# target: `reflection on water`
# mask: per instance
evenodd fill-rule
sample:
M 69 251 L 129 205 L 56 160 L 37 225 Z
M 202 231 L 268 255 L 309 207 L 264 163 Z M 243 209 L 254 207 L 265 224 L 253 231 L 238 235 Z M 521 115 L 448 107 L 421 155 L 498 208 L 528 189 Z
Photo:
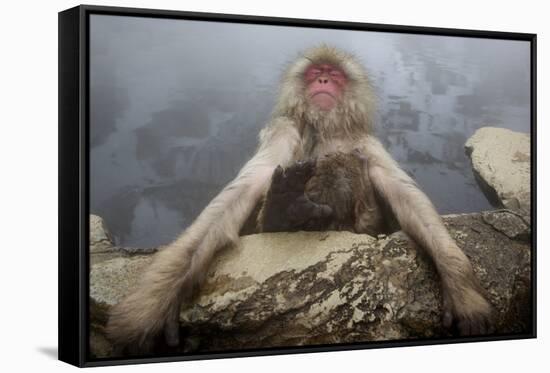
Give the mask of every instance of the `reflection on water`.
M 465 141 L 480 127 L 488 125 L 529 132 L 529 43 L 492 40 L 274 27 L 99 16 L 91 17 L 91 211 L 104 217 L 119 244 L 146 247 L 168 242 L 194 219 L 203 208 L 236 173 L 255 150 L 258 132 L 267 120 L 276 95 L 275 87 L 285 64 L 304 48 L 324 41 L 352 51 L 367 65 L 380 99 L 377 132 L 390 152 L 431 198 L 441 213 L 471 212 L 491 208 L 476 183 L 463 148 Z

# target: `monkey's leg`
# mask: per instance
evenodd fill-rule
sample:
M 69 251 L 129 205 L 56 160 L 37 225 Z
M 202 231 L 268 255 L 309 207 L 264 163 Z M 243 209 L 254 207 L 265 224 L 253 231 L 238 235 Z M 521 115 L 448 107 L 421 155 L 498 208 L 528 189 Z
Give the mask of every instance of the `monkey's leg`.
M 442 281 L 444 314 L 443 321 L 445 326 L 449 327 L 452 322 L 456 322 L 460 333 L 464 335 L 485 334 L 490 326 L 490 319 L 491 307 L 485 296 L 485 292 L 475 276 L 471 263 L 449 234 L 441 218 L 425 194 L 418 188 L 414 182 L 396 163 L 377 140 L 369 137 L 363 143 L 362 150 L 367 157 L 368 163 L 367 171 L 373 185 L 378 193 L 387 201 L 394 213 L 402 229 L 427 251 L 433 260 Z
M 111 309 L 107 329 L 107 336 L 118 346 L 130 347 L 134 351 L 148 350 L 152 345 L 152 340 L 163 332 L 169 345 L 174 345 L 179 342 L 178 329 L 179 310 L 182 302 L 189 300 L 194 289 L 200 285 L 217 250 L 237 240 L 239 230 L 261 196 L 265 193 L 274 169 L 278 164 L 287 165 L 292 161 L 300 143 L 300 138 L 293 122 L 283 119 L 277 119 L 261 133 L 260 145 L 256 154 L 243 168 L 238 175 L 205 209 L 188 229 L 183 232 L 176 240 L 155 254 L 154 259 L 130 294 Z

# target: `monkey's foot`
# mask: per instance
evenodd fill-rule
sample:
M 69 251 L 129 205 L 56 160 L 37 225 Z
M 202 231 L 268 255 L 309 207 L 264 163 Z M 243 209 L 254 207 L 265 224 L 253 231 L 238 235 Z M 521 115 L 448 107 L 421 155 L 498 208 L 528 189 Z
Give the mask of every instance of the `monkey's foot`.
M 272 192 L 278 194 L 284 194 L 296 196 L 304 194 L 305 186 L 315 171 L 316 161 L 314 160 L 309 160 L 307 161 L 298 161 L 284 170 L 280 165 L 276 168 L 273 174 L 271 188 Z
M 279 166 L 275 170 L 272 177 L 272 183 L 269 191 L 266 205 L 264 206 L 266 218 L 263 223 L 263 232 L 272 232 L 306 230 L 311 227 L 317 228 L 321 227 L 324 221 L 332 215 L 332 210 L 329 206 L 318 204 L 308 199 L 305 194 L 305 189 L 306 183 L 310 180 L 314 173 L 316 165 L 316 160 L 298 161 L 286 169 Z
M 284 218 L 290 225 L 286 230 L 306 230 L 310 228 L 318 229 L 323 225 L 323 221 L 332 215 L 332 210 L 329 206 L 312 202 L 305 194 L 305 188 L 306 184 L 314 174 L 316 166 L 316 160 L 309 160 L 296 162 L 285 170 L 277 169 L 274 174 L 272 183 L 273 193 L 272 198 L 276 199 L 275 194 L 278 193 L 280 201 L 278 208 L 285 214 Z
M 325 229 L 328 225 L 329 219 L 333 213 L 331 206 L 316 203 L 308 199 L 306 195 L 302 195 L 291 205 L 287 209 L 288 218 L 293 227 L 305 230 L 318 230 Z

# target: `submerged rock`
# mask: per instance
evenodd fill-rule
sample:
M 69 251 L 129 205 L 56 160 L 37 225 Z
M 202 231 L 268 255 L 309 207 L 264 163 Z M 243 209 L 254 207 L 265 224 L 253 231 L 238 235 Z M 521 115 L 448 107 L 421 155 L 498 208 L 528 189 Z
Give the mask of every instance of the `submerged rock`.
M 184 338 L 182 352 L 200 352 L 257 348 L 406 339 L 437 338 L 452 335 L 441 324 L 441 298 L 437 275 L 429 258 L 401 232 L 377 238 L 362 234 L 331 232 L 268 233 L 244 236 L 236 247 L 222 251 L 210 268 L 204 285 L 191 303 L 181 308 L 180 323 Z M 527 333 L 531 331 L 531 255 L 529 224 L 517 212 L 500 211 L 448 216 L 443 219 L 452 235 L 468 256 L 495 310 L 492 321 L 495 333 Z M 103 334 L 107 310 L 128 292 L 150 262 L 153 255 L 138 255 L 114 249 L 109 259 L 94 261 L 93 257 L 104 253 L 93 251 L 90 277 L 91 315 L 91 351 L 97 357 L 111 356 L 112 348 Z
M 530 151 L 531 141 L 529 134 L 515 132 L 504 128 L 482 127 L 465 143 L 466 152 L 470 156 L 476 177 L 478 182 L 489 199 L 495 205 L 519 212 L 525 216 L 529 216 L 531 209 L 531 155 Z

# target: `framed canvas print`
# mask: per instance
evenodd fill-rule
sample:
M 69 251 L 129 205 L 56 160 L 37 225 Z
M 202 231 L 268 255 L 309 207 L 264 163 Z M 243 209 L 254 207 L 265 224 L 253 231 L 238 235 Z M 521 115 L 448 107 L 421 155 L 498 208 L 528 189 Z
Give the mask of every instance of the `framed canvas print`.
M 290 353 L 530 338 L 536 337 L 535 249 L 536 39 L 535 34 L 447 29 L 88 6 L 80 6 L 59 13 L 59 359 L 78 366 L 89 366 Z

